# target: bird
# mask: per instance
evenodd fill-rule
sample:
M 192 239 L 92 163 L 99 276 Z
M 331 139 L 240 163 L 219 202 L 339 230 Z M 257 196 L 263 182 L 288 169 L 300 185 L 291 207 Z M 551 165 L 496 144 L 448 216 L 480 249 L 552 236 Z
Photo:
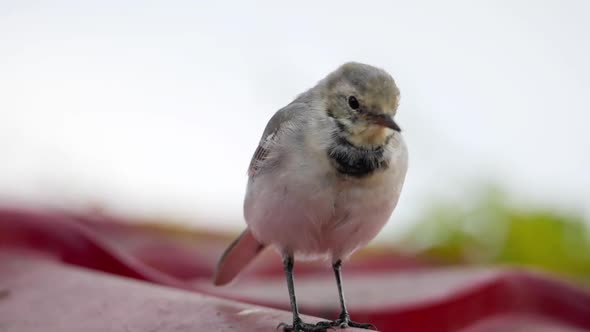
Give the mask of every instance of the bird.
M 272 247 L 281 255 L 293 318 L 292 322 L 278 324 L 284 331 L 322 332 L 335 327 L 376 328 L 371 324 L 352 321 L 345 302 L 341 273 L 342 265 L 354 252 L 368 244 L 381 230 L 390 218 L 399 200 L 408 167 L 408 151 L 395 118 L 400 100 L 400 91 L 391 75 L 384 69 L 363 63 L 351 61 L 340 65 L 306 91 L 298 95 L 288 104 L 276 112 L 267 123 L 248 168 L 248 179 L 243 207 L 247 228 L 229 245 L 219 260 L 212 282 L 218 286 L 228 284 L 257 256 L 266 248 Z M 331 264 L 338 290 L 341 313 L 337 319 L 313 324 L 303 322 L 296 300 L 293 274 L 295 260 L 321 260 Z

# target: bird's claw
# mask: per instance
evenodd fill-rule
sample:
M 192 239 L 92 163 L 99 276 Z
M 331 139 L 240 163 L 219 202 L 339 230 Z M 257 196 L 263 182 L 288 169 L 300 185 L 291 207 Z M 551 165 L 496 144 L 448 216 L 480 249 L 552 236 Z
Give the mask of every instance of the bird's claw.
M 285 332 L 327 332 L 328 329 L 332 330 L 335 329 L 331 326 L 323 326 L 315 324 L 310 324 L 301 322 L 297 322 L 292 325 L 287 324 L 283 322 L 277 326 L 277 330 L 281 328 Z
M 377 329 L 373 324 L 369 323 L 360 323 L 348 320 L 347 325 L 350 327 L 352 327 L 364 329 L 377 330 Z
M 332 321 L 321 321 L 315 324 L 318 326 L 330 328 L 338 327 L 342 329 L 349 327 L 351 327 L 365 329 L 377 330 L 375 326 L 373 324 L 367 323 L 360 323 L 352 321 L 348 318 L 339 318 L 339 319 Z

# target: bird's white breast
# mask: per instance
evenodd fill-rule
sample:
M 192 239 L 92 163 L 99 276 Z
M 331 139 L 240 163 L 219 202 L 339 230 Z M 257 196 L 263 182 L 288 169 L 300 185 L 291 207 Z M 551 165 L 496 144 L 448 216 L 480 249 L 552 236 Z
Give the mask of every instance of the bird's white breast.
M 249 181 L 244 207 L 246 220 L 255 237 L 263 243 L 272 245 L 281 251 L 285 251 L 305 257 L 329 257 L 334 260 L 345 258 L 357 249 L 365 245 L 377 235 L 389 218 L 397 203 L 403 184 L 407 167 L 407 151 L 401 135 L 395 134 L 389 147 L 390 158 L 389 167 L 362 178 L 356 178 L 339 175 L 331 165 L 323 147 L 319 146 L 312 148 L 305 143 L 297 148 L 291 147 L 279 169 Z

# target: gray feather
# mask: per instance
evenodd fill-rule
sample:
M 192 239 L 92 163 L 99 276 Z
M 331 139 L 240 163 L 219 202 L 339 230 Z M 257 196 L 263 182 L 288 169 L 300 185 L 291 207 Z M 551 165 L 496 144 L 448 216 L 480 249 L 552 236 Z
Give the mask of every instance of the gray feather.
M 288 124 L 292 122 L 298 115 L 300 115 L 308 109 L 308 104 L 295 101 L 276 112 L 272 117 L 267 124 L 260 140 L 259 144 L 252 157 L 248 171 L 249 176 L 253 177 L 266 172 L 278 166 L 281 158 L 276 148 Z

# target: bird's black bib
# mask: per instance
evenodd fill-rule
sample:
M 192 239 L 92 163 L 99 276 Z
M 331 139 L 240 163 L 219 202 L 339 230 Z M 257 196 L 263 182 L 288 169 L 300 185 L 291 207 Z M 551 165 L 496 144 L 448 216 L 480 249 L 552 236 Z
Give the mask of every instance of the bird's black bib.
M 327 151 L 328 157 L 332 162 L 333 165 L 340 174 L 359 178 L 367 176 L 380 169 L 386 169 L 388 166 L 388 161 L 384 156 L 384 148 L 380 147 L 372 149 L 361 148 L 354 145 L 343 137 L 340 137 L 335 140 L 334 144 L 329 147 Z

